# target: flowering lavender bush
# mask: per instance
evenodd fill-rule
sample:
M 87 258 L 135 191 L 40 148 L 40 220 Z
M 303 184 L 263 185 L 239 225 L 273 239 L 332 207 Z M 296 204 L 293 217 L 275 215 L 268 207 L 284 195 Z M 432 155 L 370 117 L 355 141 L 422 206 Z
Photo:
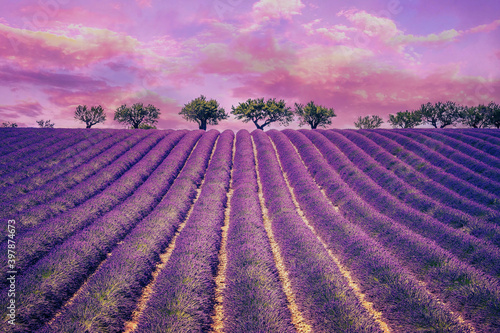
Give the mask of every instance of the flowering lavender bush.
M 336 240 L 332 245 L 340 246 L 342 251 L 349 251 L 348 243 L 353 242 L 358 245 L 371 243 L 375 239 L 378 243 L 370 246 L 364 251 L 357 250 L 354 264 L 356 268 L 365 268 L 361 263 L 368 254 L 370 249 L 386 248 L 405 264 L 403 269 L 408 269 L 431 287 L 434 293 L 441 294 L 441 297 L 451 302 L 479 326 L 489 329 L 498 325 L 492 318 L 498 317 L 500 296 L 498 281 L 463 262 L 428 239 L 421 236 L 404 227 L 406 221 L 402 219 L 389 219 L 368 205 L 351 191 L 336 172 L 325 165 L 326 161 L 316 149 L 308 149 L 310 143 L 300 132 L 285 130 L 286 134 L 298 149 L 304 162 L 317 183 L 323 187 L 329 200 L 338 207 L 345 218 L 364 229 L 372 238 L 357 242 L 352 232 Z M 437 224 L 436 229 L 432 234 L 439 243 L 453 239 L 441 225 Z M 483 243 L 483 249 L 479 251 L 485 265 L 489 263 L 487 255 L 498 257 L 499 251 Z M 303 173 L 299 175 L 301 164 L 296 162 L 285 171 L 298 174 L 296 178 L 303 180 L 309 177 Z M 309 195 L 304 203 L 305 207 L 320 207 L 315 201 L 321 201 L 322 195 L 313 196 Z M 310 209 L 310 213 L 317 215 L 311 220 L 319 223 L 322 210 Z M 294 155 L 291 148 L 283 149 L 283 156 L 289 158 Z M 331 218 L 323 217 L 323 224 L 329 228 L 333 227 Z M 493 276 L 498 276 L 496 264 L 488 266 Z M 335 233 L 323 227 L 325 237 L 331 237 Z M 371 284 L 373 280 L 366 275 L 359 280 Z M 465 249 L 459 238 L 454 245 Z M 375 303 L 386 291 L 382 287 L 382 295 L 377 293 Z M 411 274 L 400 273 L 407 279 L 411 279 Z M 474 245 L 466 247 L 470 251 L 475 251 Z M 343 228 L 347 228 L 348 223 L 339 225 Z M 329 141 L 324 141 L 324 145 L 328 145 Z M 475 242 L 470 237 L 468 242 Z M 282 147 L 277 143 L 278 150 Z M 371 291 L 378 290 L 370 287 Z M 347 258 L 352 258 L 352 254 Z
M 454 135 L 453 131 L 440 131 L 424 130 L 420 130 L 419 133 L 440 141 L 444 144 L 454 148 L 454 149 L 458 150 L 466 155 L 484 163 L 489 166 L 495 168 L 500 168 L 500 151 L 497 152 L 496 157 L 489 154 L 473 146 L 477 140 L 470 140 L 474 138 L 462 134 Z M 445 135 L 447 134 L 453 134 L 451 135 Z M 483 148 L 486 145 L 482 145 Z
M 235 332 L 383 332 L 500 332 L 500 172 L 500 129 L 332 130 L 238 131 L 160 131 L 0 128 L 0 221 L 15 220 L 15 234 L 10 228 L 0 235 L 1 264 L 6 268 L 8 258 L 15 272 L 0 271 L 1 332 L 189 332 L 212 331 Z M 8 322 L 13 311 L 5 307 L 15 298 L 15 326 Z
M 60 176 L 68 178 L 68 173 L 72 173 L 75 177 L 75 169 L 82 165 L 88 169 L 92 166 L 91 158 L 101 154 L 107 150 L 110 146 L 126 138 L 129 134 L 123 130 L 123 133 L 117 133 L 109 137 L 103 136 L 96 136 L 97 142 L 92 142 L 88 140 L 81 141 L 86 145 L 86 149 L 73 156 L 63 159 L 49 161 L 50 166 L 44 170 L 39 169 L 33 172 L 33 167 L 38 163 L 26 169 L 31 169 L 32 173 L 28 178 L 24 178 L 30 171 L 25 170 L 13 173 L 0 178 L 12 178 L 4 182 L 11 185 L 5 187 L 0 195 L 0 200 L 4 201 L 8 200 L 17 199 L 39 187 L 40 187 Z M 58 167 L 51 167 L 56 164 Z
M 142 160 L 127 171 L 127 176 L 122 176 L 119 180 L 91 199 L 86 201 L 81 205 L 55 218 L 47 220 L 33 228 L 17 236 L 17 246 L 25 249 L 16 257 L 18 270 L 23 271 L 55 246 L 77 231 L 89 225 L 98 217 L 125 200 L 139 188 L 164 159 L 169 151 L 177 143 L 179 138 L 183 133 L 174 133 L 172 138 L 167 137 L 156 145 Z M 190 145 L 180 145 L 178 150 L 184 148 L 184 154 L 189 154 Z M 150 146 L 158 142 L 161 136 L 148 144 Z M 7 244 L 2 242 L 0 249 L 7 249 Z M 8 274 L 4 270 L 2 277 Z M 0 285 L 9 282 L 5 280 Z M 183 161 L 178 159 L 173 161 Z
M 122 329 L 125 321 L 130 318 L 143 288 L 151 279 L 151 274 L 159 260 L 159 255 L 171 241 L 178 227 L 185 218 L 192 203 L 184 198 L 193 199 L 205 173 L 212 148 L 218 135 L 217 131 L 208 131 L 200 141 L 182 170 L 166 194 L 152 212 L 138 223 L 113 251 L 111 256 L 101 265 L 96 273 L 91 277 L 75 299 L 52 324 L 45 327 L 43 331 L 51 332 L 58 331 L 79 331 L 83 330 L 117 332 Z M 233 132 L 226 132 L 219 140 L 214 157 L 227 162 L 226 152 L 231 150 Z M 91 296 L 93 295 L 105 295 L 106 302 Z M 82 323 L 86 320 L 91 320 L 92 324 L 86 328 Z M 204 187 L 204 196 L 210 197 L 214 193 L 206 192 Z M 224 171 L 216 169 L 212 166 L 212 171 Z M 213 206 L 214 211 L 221 207 Z M 120 281 L 118 286 L 115 281 Z
M 427 148 L 423 145 L 400 134 L 395 131 L 381 130 L 377 133 L 379 133 L 404 146 L 408 150 L 423 158 L 429 163 L 446 172 L 446 173 L 451 174 L 476 187 L 492 193 L 493 195 L 500 193 L 500 184 L 475 173 L 443 156 L 437 152 Z
M 72 168 L 71 163 L 75 156 L 101 141 L 110 136 L 110 134 L 104 131 L 95 132 L 95 135 L 85 138 L 81 138 L 77 136 L 71 138 L 71 140 L 65 140 L 50 148 L 54 153 L 50 156 L 39 161 L 27 167 L 25 167 L 12 173 L 0 176 L 0 183 L 2 187 L 10 186 L 28 178 L 33 183 L 42 185 L 45 177 L 40 178 L 39 174 L 50 168 L 53 173 L 56 169 L 61 174 L 66 172 Z M 68 147 L 69 142 L 75 143 Z M 58 165 L 58 168 L 53 168 L 54 165 Z M 25 193 L 29 190 L 25 190 Z
M 151 167 L 138 164 L 131 170 L 145 179 L 144 183 L 117 207 L 96 220 L 91 224 L 81 229 L 59 246 L 55 247 L 42 259 L 24 271 L 23 263 L 29 262 L 29 258 L 19 262 L 19 269 L 23 269 L 22 275 L 17 282 L 18 287 L 24 292 L 19 295 L 17 302 L 17 308 L 19 312 L 18 325 L 26 329 L 34 330 L 56 311 L 78 288 L 84 280 L 98 265 L 105 258 L 107 253 L 143 218 L 151 212 L 168 190 L 187 159 L 193 147 L 204 131 L 194 131 L 187 134 L 166 158 L 161 142 L 150 152 L 145 160 Z M 5 291 L 0 298 L 3 302 L 7 294 Z M 60 234 L 62 230 L 52 230 Z M 42 250 L 38 248 L 36 254 L 39 254 Z M 144 170 L 147 174 L 139 174 Z
M 497 183 L 500 181 L 500 175 L 495 167 L 492 167 L 476 159 L 469 157 L 469 154 L 463 153 L 454 147 L 447 145 L 424 135 L 418 130 L 413 129 L 406 131 L 395 130 L 394 132 L 413 139 L 418 142 L 430 148 L 427 150 L 432 150 L 438 153 L 452 161 L 484 177 L 488 178 Z
M 461 199 L 456 205 L 457 209 L 452 208 L 454 204 L 448 202 L 446 206 L 424 195 L 414 188 L 399 179 L 382 167 L 360 148 L 354 145 L 343 136 L 333 131 L 320 131 L 323 135 L 330 139 L 331 143 L 326 143 L 315 133 L 308 131 L 302 132 L 313 141 L 321 145 L 320 150 L 328 154 L 328 161 L 335 168 L 342 178 L 362 199 L 375 207 L 382 213 L 390 217 L 407 220 L 418 220 L 420 225 L 425 218 L 433 224 L 432 220 L 427 215 L 454 228 L 469 228 L 474 236 L 485 237 L 500 247 L 500 226 L 482 221 L 469 215 L 468 209 L 477 208 L 470 213 L 480 217 L 487 217 L 490 222 L 500 221 L 500 213 L 477 205 L 465 205 Z
M 295 332 L 291 320 L 291 315 L 286 303 L 286 297 L 279 279 L 268 237 L 264 225 L 258 194 L 258 188 L 253 149 L 250 134 L 246 131 L 239 131 L 237 136 L 233 175 L 234 192 L 231 201 L 231 208 L 229 222 L 227 249 L 227 267 L 225 287 L 223 295 L 224 319 L 224 330 L 228 332 Z
M 374 131 L 360 131 L 361 134 L 365 135 L 387 151 L 392 154 L 400 160 L 411 166 L 416 170 L 438 183 L 464 197 L 495 210 L 500 210 L 500 202 L 498 196 L 481 189 L 454 175 L 450 174 L 410 151 L 404 146 Z
M 23 148 L 19 149 L 0 157 L 0 176 L 10 172 L 14 172 L 19 169 L 23 169 L 35 163 L 56 153 L 60 150 L 76 143 L 83 139 L 82 131 L 75 132 L 70 130 L 63 130 L 55 135 L 46 137 L 42 136 L 42 138 L 38 137 L 39 132 L 35 132 L 33 137 L 29 138 L 30 144 Z
M 266 135 L 262 132 L 257 130 L 252 133 L 257 149 L 257 156 L 264 196 L 271 220 L 273 231 L 283 257 L 284 264 L 289 273 L 293 291 L 296 295 L 298 306 L 310 324 L 313 331 L 320 331 L 331 332 L 335 331 L 376 332 L 381 331 L 372 316 L 361 304 L 348 284 L 337 265 L 331 259 L 327 251 L 322 245 L 315 234 L 306 226 L 297 212 L 277 161 L 273 146 Z M 298 188 L 295 193 L 307 193 Z M 325 209 L 322 205 L 313 209 Z

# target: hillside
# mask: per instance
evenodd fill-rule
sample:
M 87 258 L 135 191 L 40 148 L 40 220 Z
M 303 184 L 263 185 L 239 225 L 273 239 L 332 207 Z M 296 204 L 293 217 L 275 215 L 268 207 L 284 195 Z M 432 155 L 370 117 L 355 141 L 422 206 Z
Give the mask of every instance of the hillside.
M 228 131 L 147 130 L 1 129 L 0 134 L 0 196 L 2 217 L 0 299 L 3 310 L 0 332 L 198 332 L 500 332 L 500 130 L 484 129 L 340 130 Z

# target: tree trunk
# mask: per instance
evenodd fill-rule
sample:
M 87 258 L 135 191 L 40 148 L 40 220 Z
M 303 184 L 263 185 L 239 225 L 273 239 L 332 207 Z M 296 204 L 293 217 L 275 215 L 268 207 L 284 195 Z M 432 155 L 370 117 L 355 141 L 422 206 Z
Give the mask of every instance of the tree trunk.
M 263 130 L 263 129 L 266 124 L 260 125 L 256 122 L 258 121 L 252 120 L 255 125 L 256 125 L 257 129 Z
M 311 122 L 311 129 L 316 129 L 318 124 L 317 124 L 313 122 L 312 124 Z
M 87 123 L 86 128 L 91 128 L 92 125 L 88 124 Z
M 207 125 L 206 121 L 201 120 L 203 121 L 200 122 L 199 129 L 204 130 L 206 131 L 206 127 Z

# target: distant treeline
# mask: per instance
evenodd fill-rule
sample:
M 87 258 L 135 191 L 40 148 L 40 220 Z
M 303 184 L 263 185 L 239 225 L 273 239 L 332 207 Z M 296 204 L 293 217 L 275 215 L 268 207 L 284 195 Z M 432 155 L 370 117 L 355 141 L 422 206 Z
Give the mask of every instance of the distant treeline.
M 420 125 L 428 124 L 438 128 L 443 128 L 450 125 L 454 126 L 460 124 L 474 128 L 486 128 L 491 127 L 500 128 L 500 106 L 493 102 L 471 106 L 464 106 L 451 101 L 433 103 L 429 102 L 421 105 L 420 109 L 400 111 L 389 115 L 388 123 L 395 128 L 413 128 Z M 297 118 L 300 126 L 308 125 L 313 129 L 320 127 L 326 127 L 332 124 L 332 118 L 336 117 L 335 110 L 321 105 L 317 105 L 312 101 L 305 105 L 296 103 L 293 110 L 282 100 L 258 98 L 245 101 L 232 108 L 231 114 L 246 123 L 251 121 L 259 129 L 263 129 L 272 123 L 278 123 L 286 127 Z M 229 118 L 229 114 L 223 109 L 215 99 L 207 100 L 206 96 L 201 95 L 185 105 L 179 113 L 185 120 L 195 122 L 199 125 L 199 129 L 206 130 L 208 125 L 217 125 L 221 121 Z M 155 129 L 160 115 L 160 109 L 150 104 L 146 106 L 141 103 L 136 103 L 129 107 L 125 103 L 114 111 L 114 120 L 134 129 Z M 80 105 L 76 108 L 74 118 L 86 124 L 87 129 L 94 125 L 105 122 L 106 115 L 102 106 L 92 106 Z M 355 128 L 364 129 L 379 128 L 384 121 L 379 115 L 369 115 L 364 117 L 358 117 L 354 124 Z M 36 122 L 40 128 L 53 128 L 55 124 L 48 120 L 40 120 Z M 18 127 L 17 123 L 3 122 L 2 127 Z

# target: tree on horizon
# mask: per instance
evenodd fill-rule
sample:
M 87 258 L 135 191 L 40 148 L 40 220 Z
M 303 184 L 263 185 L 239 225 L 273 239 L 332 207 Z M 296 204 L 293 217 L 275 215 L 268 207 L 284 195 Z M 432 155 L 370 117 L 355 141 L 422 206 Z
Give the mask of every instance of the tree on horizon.
M 196 122 L 201 130 L 206 130 L 207 124 L 212 125 L 218 125 L 218 121 L 226 119 L 230 116 L 225 112 L 224 108 L 220 107 L 218 102 L 214 99 L 207 100 L 205 96 L 201 95 L 200 97 L 196 98 L 185 105 L 179 113 L 185 120 L 190 121 Z
M 17 128 L 18 126 L 18 124 L 14 122 L 7 121 L 2 123 L 2 127 L 7 128 Z
M 372 129 L 379 128 L 383 122 L 382 118 L 380 116 L 376 115 L 368 115 L 364 117 L 359 116 L 357 120 L 354 124 L 356 128 L 361 129 Z
M 497 129 L 500 128 L 500 105 L 495 103 L 493 101 L 488 104 L 487 118 L 490 125 L 496 127 Z
M 336 117 L 336 115 L 333 108 L 327 108 L 323 106 L 319 105 L 315 105 L 313 101 L 311 101 L 305 106 L 301 104 L 295 103 L 295 113 L 298 117 L 300 122 L 298 126 L 303 126 L 307 124 L 311 125 L 311 129 L 315 129 L 319 126 L 326 127 L 332 123 L 331 118 Z
M 479 104 L 478 106 L 467 107 L 463 107 L 463 108 L 460 112 L 460 122 L 463 124 L 473 128 L 485 128 L 490 125 L 489 121 L 488 112 L 488 106 L 483 104 Z
M 407 110 L 405 111 L 401 111 L 396 113 L 396 115 L 390 114 L 388 123 L 389 122 L 394 128 L 398 127 L 403 128 L 413 128 L 421 124 L 422 122 L 421 114 L 417 111 L 411 111 Z
M 252 121 L 258 129 L 264 130 L 264 127 L 274 122 L 279 122 L 281 125 L 286 126 L 292 121 L 293 121 L 294 115 L 290 107 L 287 107 L 284 100 L 281 100 L 277 102 L 275 98 L 269 99 L 265 102 L 263 97 L 258 99 L 249 99 L 245 102 L 241 103 L 236 107 L 232 106 L 232 114 L 236 116 L 237 119 L 246 122 Z M 259 124 L 260 120 L 264 123 Z
M 37 121 L 36 121 L 39 127 L 42 128 L 54 128 L 55 124 L 50 121 L 52 120 L 45 120 L 47 121 L 41 120 Z
M 433 105 L 429 102 L 421 105 L 421 107 L 418 111 L 420 112 L 422 119 L 423 123 L 430 124 L 436 128 L 444 128 L 447 126 L 456 124 L 460 118 L 460 114 L 463 107 L 457 103 L 450 101 L 444 102 L 438 102 Z
M 90 128 L 94 125 L 99 124 L 97 123 L 102 123 L 106 120 L 106 116 L 103 109 L 101 105 L 92 106 L 89 110 L 86 105 L 79 105 L 76 109 L 74 118 L 83 122 L 86 124 L 86 128 Z
M 145 124 L 153 126 L 157 123 L 161 110 L 150 104 L 148 106 L 144 107 L 143 103 L 136 103 L 129 107 L 125 104 L 121 105 L 115 112 L 113 119 L 121 123 L 127 124 L 134 129 L 138 129 L 141 124 Z

